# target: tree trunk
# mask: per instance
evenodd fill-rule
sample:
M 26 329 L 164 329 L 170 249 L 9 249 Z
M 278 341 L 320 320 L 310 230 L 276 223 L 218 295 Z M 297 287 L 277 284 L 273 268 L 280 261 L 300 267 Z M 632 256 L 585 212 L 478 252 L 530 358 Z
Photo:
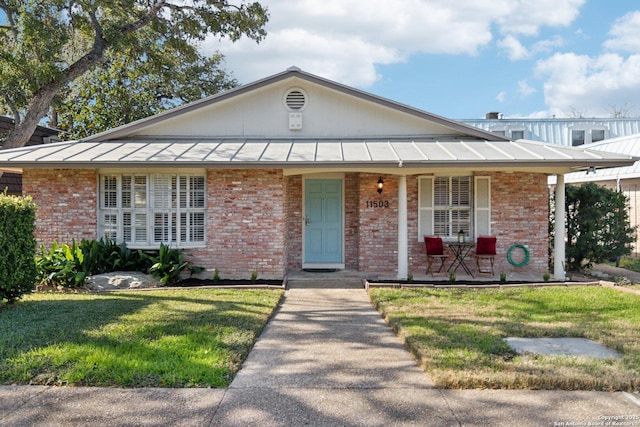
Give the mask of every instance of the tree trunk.
M 98 32 L 98 36 L 94 39 L 94 44 L 91 50 L 66 69 L 58 79 L 42 86 L 35 92 L 22 121 L 15 126 L 2 148 L 6 149 L 17 148 L 25 146 L 35 131 L 41 119 L 47 114 L 54 96 L 68 84 L 85 73 L 99 61 L 103 58 L 107 45 L 100 32 Z
M 50 84 L 43 87 L 37 92 L 28 107 L 25 116 L 21 122 L 17 124 L 11 132 L 8 139 L 3 145 L 4 149 L 16 148 L 25 146 L 35 131 L 40 121 L 46 114 L 53 98 L 58 91 L 59 84 Z

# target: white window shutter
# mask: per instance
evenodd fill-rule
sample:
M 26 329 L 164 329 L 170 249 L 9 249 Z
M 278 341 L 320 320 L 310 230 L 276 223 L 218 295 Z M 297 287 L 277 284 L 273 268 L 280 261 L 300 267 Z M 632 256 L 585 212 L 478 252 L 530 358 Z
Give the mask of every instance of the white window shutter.
M 419 198 L 418 202 L 419 208 L 419 216 L 418 241 L 422 242 L 424 235 L 434 235 L 434 181 L 433 177 L 419 177 Z
M 475 236 L 487 235 L 491 235 L 491 202 L 490 177 L 486 176 L 475 176 L 474 206 Z

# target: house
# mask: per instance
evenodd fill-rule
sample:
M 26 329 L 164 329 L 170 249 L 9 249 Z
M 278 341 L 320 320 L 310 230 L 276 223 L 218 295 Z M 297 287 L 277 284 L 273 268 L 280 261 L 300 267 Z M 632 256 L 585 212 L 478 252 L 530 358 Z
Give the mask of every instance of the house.
M 7 194 L 12 195 L 18 195 L 22 194 L 22 177 L 21 173 L 11 172 L 5 172 L 0 175 L 0 192 L 7 188 Z M 38 126 L 28 142 L 27 145 L 36 145 L 58 141 L 59 130 L 54 129 L 43 126 Z M 11 131 L 14 126 L 14 120 L 8 117 L 0 116 L 0 141 L 3 135 Z
M 637 254 L 640 247 L 640 237 L 638 233 L 638 227 L 640 227 L 640 161 L 636 161 L 633 165 L 604 169 L 589 170 L 570 173 L 565 176 L 565 183 L 577 185 L 592 182 L 610 189 L 623 192 L 629 200 L 629 218 L 631 226 L 636 228 L 634 250 Z M 615 153 L 620 153 L 636 157 L 640 156 L 640 134 L 610 139 L 587 145 L 584 148 Z M 556 185 L 552 180 L 551 184 Z
M 25 190 L 38 203 L 37 238 L 42 243 L 109 237 L 135 248 L 157 248 L 161 241 L 183 250 L 190 261 L 210 269 L 217 268 L 223 278 L 248 278 L 254 270 L 262 278 L 280 279 L 289 271 L 308 269 L 347 269 L 368 272 L 395 272 L 399 278 L 427 269 L 423 236 L 432 233 L 454 240 L 461 229 L 468 239 L 490 234 L 498 237 L 496 271 L 541 274 L 548 270 L 548 175 L 557 175 L 559 180 L 572 171 L 630 165 L 636 159 L 632 156 L 509 139 L 306 73 L 294 67 L 281 73 L 78 141 L 0 151 L 0 168 L 22 168 Z M 514 266 L 504 256 L 511 246 L 524 244 L 531 255 L 526 265 Z M 558 191 L 558 221 L 563 221 L 563 193 Z M 564 248 L 559 244 L 555 256 L 564 259 Z M 561 261 L 553 274 L 564 277 Z
M 500 113 L 493 112 L 486 114 L 484 119 L 462 119 L 461 122 L 515 140 L 523 139 L 550 143 L 565 146 L 577 146 L 630 135 L 640 134 L 640 118 L 508 118 L 502 118 Z

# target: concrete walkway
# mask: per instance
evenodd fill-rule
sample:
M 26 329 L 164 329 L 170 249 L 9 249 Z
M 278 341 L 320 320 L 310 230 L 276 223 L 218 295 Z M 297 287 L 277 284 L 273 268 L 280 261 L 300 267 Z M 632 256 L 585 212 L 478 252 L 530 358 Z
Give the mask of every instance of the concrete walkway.
M 590 392 L 477 390 L 437 390 L 371 305 L 364 289 L 291 289 L 287 291 L 282 306 L 267 326 L 229 389 L 124 389 L 8 386 L 0 387 L 0 425 L 15 426 L 133 425 L 200 426 L 383 426 L 404 425 L 427 426 L 524 425 L 539 426 L 582 425 L 612 422 L 631 422 L 611 425 L 640 425 L 640 401 L 637 394 Z

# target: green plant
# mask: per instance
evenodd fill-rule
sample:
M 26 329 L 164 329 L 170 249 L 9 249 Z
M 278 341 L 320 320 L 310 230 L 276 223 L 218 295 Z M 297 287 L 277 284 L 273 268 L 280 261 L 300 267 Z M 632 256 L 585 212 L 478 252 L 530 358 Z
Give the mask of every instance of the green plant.
M 23 197 L 9 196 L 4 193 L 0 193 L 0 302 L 4 299 L 11 303 L 33 290 L 35 279 L 37 274 L 34 259 L 37 245 L 35 239 L 35 222 L 36 206 L 30 197 Z
M 179 281 L 181 271 L 189 264 L 184 259 L 180 250 L 172 249 L 168 246 L 161 243 L 157 256 L 153 256 L 147 255 L 150 259 L 154 261 L 153 265 L 149 268 L 149 273 L 155 277 L 159 278 L 161 283 L 166 285 L 175 283 Z
M 500 274 L 500 283 L 502 284 L 506 283 L 507 279 L 507 277 L 506 273 L 502 272 Z
M 205 271 L 205 268 L 201 266 L 197 266 L 189 264 L 187 267 L 188 271 L 189 269 L 190 276 L 197 275 Z
M 450 283 L 454 283 L 456 280 L 456 272 L 457 271 L 453 270 L 449 272 L 449 279 Z
M 253 269 L 251 275 L 251 283 L 255 283 L 257 279 L 258 275 L 258 273 L 257 269 Z
M 219 271 L 216 267 L 214 270 L 214 274 L 213 278 L 214 282 L 218 282 L 220 280 Z
M 45 245 L 41 245 L 40 251 L 40 255 L 35 257 L 35 263 L 37 271 L 39 283 L 55 286 L 72 287 L 77 287 L 83 284 L 89 273 L 83 269 L 84 259 L 84 255 L 79 245 L 73 242 L 71 246 L 64 244 L 60 245 L 54 240 L 50 249 L 46 249 Z
M 545 272 L 543 275 L 543 280 L 544 282 L 548 282 L 550 279 L 550 274 L 549 272 Z
M 566 208 L 567 241 L 566 250 L 567 268 L 571 270 L 580 270 L 591 267 L 592 263 L 596 263 L 630 254 L 631 248 L 630 244 L 634 241 L 634 235 L 635 228 L 630 226 L 629 215 L 627 207 L 628 200 L 624 193 L 608 189 L 593 183 L 589 183 L 579 186 L 566 185 Z M 550 231 L 554 230 L 554 217 L 550 221 Z
M 410 270 L 407 275 L 407 281 L 412 282 L 414 278 L 413 274 Z

